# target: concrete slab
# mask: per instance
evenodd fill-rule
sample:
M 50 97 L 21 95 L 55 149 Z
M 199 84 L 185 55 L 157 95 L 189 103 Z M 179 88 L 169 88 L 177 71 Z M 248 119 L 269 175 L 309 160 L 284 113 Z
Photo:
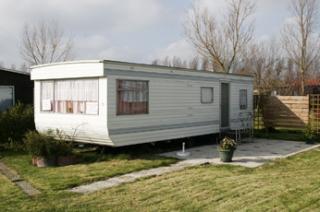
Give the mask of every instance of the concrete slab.
M 33 187 L 31 184 L 23 180 L 21 181 L 19 181 L 15 182 L 17 186 L 21 188 L 21 190 L 27 194 L 27 195 L 31 197 L 36 196 L 40 194 L 41 194 L 41 192 Z
M 166 167 L 161 167 L 145 170 L 134 172 L 127 174 L 115 177 L 110 178 L 106 180 L 100 181 L 85 185 L 83 185 L 69 189 L 70 192 L 81 193 L 90 193 L 104 189 L 105 189 L 120 185 L 124 183 L 128 183 L 136 181 L 137 179 L 154 176 L 157 176 L 176 171 L 182 170 L 188 167 L 190 167 L 200 165 L 206 163 L 206 161 L 204 160 L 199 160 L 195 159 L 197 160 L 188 160 L 179 162 Z
M 185 150 L 191 153 L 188 157 L 181 158 L 176 155 L 176 151 L 160 154 L 162 156 L 173 157 L 185 160 L 205 160 L 209 163 L 218 164 L 224 164 L 237 165 L 254 168 L 261 165 L 268 161 L 273 159 L 287 157 L 297 153 L 315 148 L 320 147 L 320 145 L 315 145 L 305 144 L 304 142 L 290 141 L 279 140 L 261 139 L 255 139 L 250 143 L 242 143 L 238 145 L 237 149 L 234 154 L 234 158 L 232 163 L 222 163 L 219 158 L 219 154 L 217 149 L 217 145 L 210 145 L 188 148 Z
M 28 182 L 22 179 L 15 170 L 12 169 L 5 165 L 4 163 L 0 162 L 0 173 L 1 173 L 8 178 L 11 182 L 15 183 L 19 188 L 29 196 L 32 197 L 41 194 L 41 192 L 35 188 Z

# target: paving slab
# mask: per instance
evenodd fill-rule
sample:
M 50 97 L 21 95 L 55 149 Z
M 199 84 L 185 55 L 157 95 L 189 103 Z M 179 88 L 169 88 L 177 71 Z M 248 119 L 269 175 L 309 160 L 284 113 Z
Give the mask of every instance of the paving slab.
M 229 163 L 224 163 L 220 161 L 219 157 L 219 153 L 217 149 L 217 145 L 208 145 L 196 147 L 188 148 L 185 150 L 191 153 L 189 156 L 182 158 L 178 156 L 176 151 L 160 154 L 162 156 L 173 157 L 185 160 L 187 161 L 197 159 L 207 160 L 208 163 L 217 164 L 221 164 L 238 165 L 253 168 L 262 165 L 268 161 L 274 159 L 287 157 L 295 154 L 315 148 L 320 147 L 319 144 L 310 145 L 303 142 L 291 141 L 278 140 L 262 139 L 254 139 L 252 142 L 242 143 L 238 145 L 237 149 L 234 154 L 233 162 Z
M 11 169 L 7 166 L 4 163 L 0 162 L 0 172 L 4 175 L 11 181 L 13 182 L 21 180 L 21 178 L 15 170 Z
M 29 196 L 31 197 L 34 196 L 39 195 L 41 192 L 35 188 L 28 182 L 22 179 L 16 171 L 10 168 L 4 164 L 5 163 L 0 162 L 0 173 L 1 173 L 8 178 L 11 182 L 15 183 L 19 188 Z
M 41 194 L 41 192 L 33 187 L 31 184 L 23 180 L 22 181 L 18 181 L 14 183 L 24 192 L 29 196 L 36 196 L 40 194 Z
M 194 159 L 196 160 L 191 160 L 181 161 L 175 164 L 169 165 L 171 166 L 161 167 L 139 171 L 115 177 L 110 178 L 106 180 L 100 181 L 85 185 L 83 185 L 69 189 L 69 191 L 77 193 L 90 193 L 104 189 L 109 188 L 120 185 L 120 184 L 132 182 L 136 181 L 137 179 L 154 176 L 157 176 L 172 172 L 179 171 L 185 169 L 185 168 L 200 165 L 208 162 L 205 161 L 207 160 L 202 160 Z

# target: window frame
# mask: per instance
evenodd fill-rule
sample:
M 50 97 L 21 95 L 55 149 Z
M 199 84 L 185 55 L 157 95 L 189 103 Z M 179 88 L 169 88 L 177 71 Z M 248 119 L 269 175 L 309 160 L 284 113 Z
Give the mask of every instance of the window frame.
M 121 116 L 142 115 L 148 115 L 149 113 L 149 80 L 145 80 L 131 79 L 116 79 L 116 114 L 117 116 Z M 123 89 L 119 90 L 119 85 L 121 81 L 141 82 L 147 83 L 146 84 L 147 89 L 146 92 L 146 96 L 147 100 L 146 107 L 146 112 L 136 113 L 124 113 L 119 111 L 120 109 L 119 105 L 120 101 L 120 92 L 126 89 Z
M 55 91 L 55 80 L 41 80 L 40 83 L 40 112 L 43 113 L 56 113 L 58 112 L 54 112 L 53 108 L 50 109 L 52 110 L 43 110 L 43 98 L 42 100 L 43 88 L 42 90 L 43 86 L 43 83 L 46 82 L 52 82 L 53 84 L 53 103 L 55 100 L 54 101 Z
M 244 110 L 248 109 L 248 90 L 246 89 L 240 89 L 239 92 L 239 108 L 240 110 Z M 245 99 L 245 105 L 242 105 L 241 102 L 242 94 L 243 90 L 245 93 L 245 97 L 244 95 Z
M 10 88 L 12 91 L 12 101 L 11 102 L 12 104 L 9 108 L 14 106 L 16 102 L 15 101 L 15 86 L 13 85 L 0 85 L 0 88 Z
M 40 80 L 40 113 L 44 113 L 68 115 L 76 115 L 95 116 L 99 116 L 100 112 L 100 84 L 99 78 L 94 77 L 92 78 L 80 78 L 62 79 L 56 79 L 50 80 L 52 79 L 44 80 Z M 59 81 L 63 81 L 82 80 L 87 80 L 89 79 L 93 80 L 91 79 L 97 80 L 98 86 L 97 94 L 98 98 L 96 102 L 98 107 L 97 112 L 96 114 L 78 113 L 73 113 L 55 112 L 53 108 L 52 109 L 51 111 L 43 110 L 42 107 L 42 91 L 43 93 L 42 84 L 44 82 L 52 82 L 53 84 L 53 101 L 55 104 L 55 90 L 56 82 Z M 87 102 L 91 102 L 93 101 L 89 101 Z M 72 100 L 67 100 L 70 101 Z M 54 105 L 53 106 L 54 108 Z
M 213 104 L 214 102 L 214 87 L 200 87 L 200 100 L 201 104 Z M 211 100 L 212 101 L 208 102 L 203 101 L 203 100 L 202 96 L 203 98 L 202 89 L 210 89 L 212 91 Z

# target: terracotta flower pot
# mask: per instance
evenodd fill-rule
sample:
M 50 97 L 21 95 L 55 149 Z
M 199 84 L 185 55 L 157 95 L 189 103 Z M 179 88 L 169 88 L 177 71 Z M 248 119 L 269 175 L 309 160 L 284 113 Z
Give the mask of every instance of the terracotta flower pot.
M 39 167 L 43 167 L 54 166 L 56 163 L 56 161 L 54 157 L 47 157 L 37 156 L 33 156 L 32 159 L 32 164 L 35 166 Z

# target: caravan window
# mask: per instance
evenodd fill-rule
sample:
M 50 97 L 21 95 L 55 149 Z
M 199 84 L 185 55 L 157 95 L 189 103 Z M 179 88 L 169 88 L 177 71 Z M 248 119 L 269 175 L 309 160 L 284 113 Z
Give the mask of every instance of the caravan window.
M 247 90 L 245 89 L 241 89 L 239 95 L 239 97 L 240 109 L 243 110 L 247 109 Z
M 206 104 L 213 103 L 213 99 L 214 89 L 211 87 L 201 87 L 201 102 L 202 104 Z
M 66 80 L 44 81 L 41 82 L 41 110 L 44 111 L 60 113 L 86 114 L 98 114 L 98 79 L 79 79 L 75 80 Z
M 148 81 L 126 80 L 117 80 L 117 115 L 143 114 L 147 114 L 148 112 Z

